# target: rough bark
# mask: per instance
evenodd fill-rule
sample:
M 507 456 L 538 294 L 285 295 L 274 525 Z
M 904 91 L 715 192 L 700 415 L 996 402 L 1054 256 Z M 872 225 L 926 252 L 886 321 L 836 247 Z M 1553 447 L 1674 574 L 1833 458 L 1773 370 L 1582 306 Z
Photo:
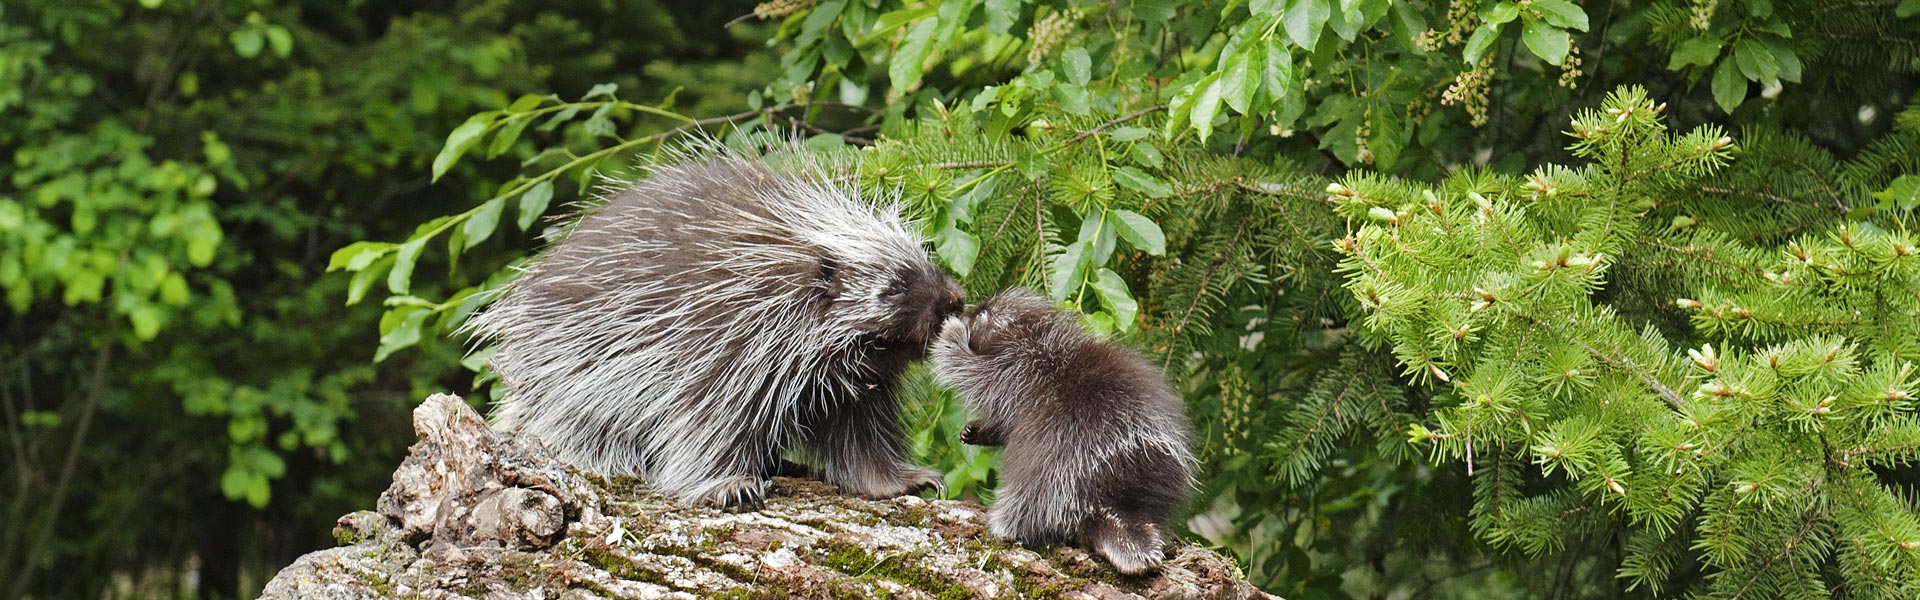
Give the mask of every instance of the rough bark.
M 1204 549 L 1183 543 L 1157 576 L 1124 577 L 1084 551 L 1066 547 L 1028 549 L 993 538 L 986 530 L 984 508 L 974 503 L 906 497 L 875 501 L 851 497 L 817 481 L 778 478 L 764 508 L 744 512 L 679 506 L 632 480 L 605 480 L 561 465 L 532 438 L 494 432 L 458 397 L 437 394 L 414 411 L 419 438 L 374 510 L 342 516 L 334 533 L 343 546 L 304 555 L 267 584 L 265 599 L 398 597 L 575 598 L 1272 598 L 1246 583 L 1232 563 Z

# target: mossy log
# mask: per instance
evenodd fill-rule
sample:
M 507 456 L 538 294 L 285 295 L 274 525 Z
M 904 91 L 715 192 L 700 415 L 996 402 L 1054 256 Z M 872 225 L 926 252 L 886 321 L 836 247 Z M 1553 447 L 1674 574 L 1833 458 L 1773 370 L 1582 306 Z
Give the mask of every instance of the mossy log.
M 1247 584 L 1231 562 L 1203 548 L 1182 544 L 1158 575 L 1136 578 L 1120 575 L 1099 559 L 1075 548 L 1026 548 L 994 538 L 985 528 L 985 509 L 974 503 L 906 497 L 875 501 L 844 495 L 830 485 L 810 480 L 779 478 L 762 509 L 732 511 L 679 505 L 631 480 L 607 480 L 574 470 L 557 461 L 530 437 L 493 432 L 459 397 L 436 394 L 413 412 L 419 438 L 374 510 L 342 516 L 334 533 L 343 546 L 307 554 L 279 573 L 266 587 L 264 598 L 715 598 L 1274 598 Z

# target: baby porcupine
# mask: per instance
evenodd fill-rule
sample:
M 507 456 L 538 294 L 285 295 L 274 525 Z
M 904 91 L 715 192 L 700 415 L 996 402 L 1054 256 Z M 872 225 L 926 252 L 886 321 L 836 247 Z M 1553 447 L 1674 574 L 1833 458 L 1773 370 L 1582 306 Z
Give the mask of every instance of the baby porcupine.
M 1122 573 L 1139 574 L 1159 566 L 1168 537 L 1165 523 L 1193 489 L 1190 431 L 1181 400 L 1172 393 L 1159 370 L 1127 347 L 1093 338 L 1069 315 L 1028 290 L 1004 291 L 945 324 L 931 349 L 934 372 L 980 416 L 961 433 L 968 444 L 1005 446 L 996 503 L 988 513 L 994 534 L 1034 545 L 1073 540 L 1105 557 Z
M 638 475 L 683 503 L 758 504 L 787 450 L 818 460 L 827 480 L 855 493 L 876 497 L 901 495 L 942 484 L 938 473 L 908 463 L 894 390 L 899 375 L 909 362 L 923 357 L 942 320 L 962 309 L 961 288 L 935 266 L 890 202 L 864 202 L 855 190 L 831 184 L 816 161 L 793 155 L 780 169 L 709 143 L 683 149 L 674 162 L 653 168 L 650 176 L 609 194 L 602 205 L 590 209 L 469 325 L 476 334 L 498 344 L 491 363 L 508 390 L 491 415 L 496 428 L 531 433 L 571 464 L 607 475 Z

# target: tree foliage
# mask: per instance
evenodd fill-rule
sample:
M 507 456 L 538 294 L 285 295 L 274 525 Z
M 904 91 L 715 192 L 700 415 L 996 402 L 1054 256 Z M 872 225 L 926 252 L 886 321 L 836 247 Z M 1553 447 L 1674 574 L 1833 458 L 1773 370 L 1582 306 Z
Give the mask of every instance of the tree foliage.
M 902 195 L 944 264 L 977 296 L 1010 285 L 1033 285 L 1086 315 L 1088 326 L 1149 350 L 1189 399 L 1209 477 L 1188 533 L 1237 553 L 1256 580 L 1289 597 L 1485 592 L 1493 585 L 1518 594 L 1907 597 L 1920 577 L 1915 499 L 1916 416 L 1911 401 L 1916 282 L 1908 254 L 1920 136 L 1911 102 L 1920 36 L 1913 3 L 1872 3 L 1840 16 L 1819 2 L 1431 2 L 1302 0 L 1126 3 L 825 0 L 762 3 L 755 16 L 779 21 L 783 75 L 719 132 L 744 141 L 761 129 L 800 129 L 815 152 L 840 152 L 861 186 Z M 960 493 L 988 493 L 992 456 L 954 444 L 957 406 L 936 387 L 921 386 L 920 447 Z M 594 170 L 534 169 L 528 177 L 590 177 Z M 613 137 L 591 148 L 638 147 L 653 138 Z

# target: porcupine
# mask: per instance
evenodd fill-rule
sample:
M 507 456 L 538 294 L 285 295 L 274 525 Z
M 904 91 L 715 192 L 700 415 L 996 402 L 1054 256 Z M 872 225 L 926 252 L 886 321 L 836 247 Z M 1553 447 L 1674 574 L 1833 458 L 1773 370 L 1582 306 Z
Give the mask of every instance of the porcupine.
M 1159 567 L 1168 538 L 1166 523 L 1193 489 L 1190 429 L 1181 400 L 1172 393 L 1158 369 L 1124 345 L 1094 339 L 1069 315 L 1028 290 L 1012 289 L 993 296 L 960 316 L 949 319 L 932 345 L 932 365 L 937 378 L 955 389 L 980 418 L 966 425 L 960 437 L 968 444 L 1005 446 L 995 504 L 989 510 L 989 526 L 996 535 L 1032 545 L 1073 541 L 1102 555 L 1122 573 L 1139 574 Z
M 508 390 L 491 415 L 496 428 L 534 434 L 569 463 L 605 475 L 637 475 L 683 503 L 759 504 L 790 449 L 821 463 L 825 479 L 857 494 L 886 498 L 942 485 L 938 473 L 909 463 L 894 390 L 899 374 L 925 351 L 943 320 L 963 308 L 961 289 L 934 264 L 891 202 L 863 200 L 855 189 L 833 184 L 819 162 L 789 152 L 781 167 L 707 143 L 693 145 L 585 213 L 469 326 L 476 335 L 498 344 L 490 363 Z

